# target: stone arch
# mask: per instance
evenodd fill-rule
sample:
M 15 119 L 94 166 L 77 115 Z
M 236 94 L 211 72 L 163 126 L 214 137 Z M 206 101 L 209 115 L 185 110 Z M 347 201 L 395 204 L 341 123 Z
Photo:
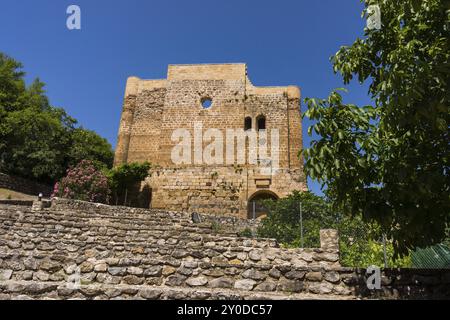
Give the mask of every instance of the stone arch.
M 267 215 L 267 211 L 259 202 L 258 204 L 259 201 L 269 199 L 278 200 L 279 198 L 277 194 L 269 190 L 261 190 L 256 192 L 250 196 L 247 203 L 248 203 L 247 208 L 247 219 L 261 218 Z

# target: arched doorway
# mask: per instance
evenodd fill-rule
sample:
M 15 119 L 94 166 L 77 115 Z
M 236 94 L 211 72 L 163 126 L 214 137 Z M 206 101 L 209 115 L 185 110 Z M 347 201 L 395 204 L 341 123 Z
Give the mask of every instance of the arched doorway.
M 274 192 L 267 190 L 260 190 L 262 191 L 258 191 L 251 196 L 248 201 L 248 211 L 247 218 L 250 219 L 256 219 L 261 218 L 268 215 L 267 209 L 264 208 L 261 203 L 262 200 L 272 199 L 273 200 L 278 200 L 279 198 Z

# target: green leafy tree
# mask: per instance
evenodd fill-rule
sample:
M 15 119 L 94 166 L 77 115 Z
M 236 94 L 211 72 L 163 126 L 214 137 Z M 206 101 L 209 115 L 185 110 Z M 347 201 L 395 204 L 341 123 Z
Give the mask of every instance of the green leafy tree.
M 138 184 L 142 181 L 149 175 L 149 171 L 151 167 L 150 163 L 145 162 L 143 163 L 131 163 L 123 164 L 114 168 L 108 172 L 108 179 L 113 198 L 112 201 L 116 204 L 121 204 L 128 205 L 143 202 L 139 199 L 133 199 L 133 196 L 139 195 L 139 188 Z
M 310 248 L 320 247 L 320 230 L 330 228 L 339 230 L 340 244 L 340 261 L 343 266 L 354 267 L 366 267 L 373 265 L 384 266 L 384 255 L 382 237 L 379 227 L 374 224 L 364 223 L 360 217 L 350 217 L 333 209 L 331 203 L 323 198 L 315 195 L 310 192 L 294 192 L 290 196 L 276 201 L 264 199 L 263 204 L 268 210 L 268 216 L 262 220 L 261 225 L 258 229 L 258 236 L 274 238 L 288 247 L 302 247 L 300 215 L 300 203 L 302 210 L 303 234 L 303 247 Z M 411 265 L 409 256 L 402 259 L 395 258 L 392 243 L 387 242 L 386 248 L 389 267 L 406 267 Z
M 14 111 L 22 109 L 20 96 L 25 92 L 25 84 L 23 80 L 24 72 L 20 71 L 22 64 L 0 52 L 0 119 L 5 116 L 6 112 L 10 111 Z
M 301 193 L 296 191 L 288 197 L 274 201 L 266 200 L 262 201 L 263 206 L 268 209 L 269 213 L 268 217 L 262 220 L 262 224 L 258 231 L 259 236 L 276 238 L 280 242 L 294 246 L 301 246 L 301 241 L 300 236 L 301 232 L 300 221 L 300 204 L 302 208 L 304 239 L 304 247 L 320 247 L 319 230 L 332 227 L 336 224 L 337 218 L 328 204 L 321 197 L 317 196 L 310 192 L 303 192 Z
M 2 136 L 4 142 L 1 155 L 1 170 L 13 174 L 36 179 L 43 182 L 50 183 L 63 175 L 65 170 L 64 165 L 66 156 L 65 151 L 68 147 L 70 138 L 69 134 L 52 112 L 37 112 L 30 107 L 21 111 L 10 112 L 0 125 L 0 129 Z
M 93 131 L 81 128 L 75 128 L 71 134 L 71 143 L 68 154 L 69 161 L 69 165 L 73 165 L 80 162 L 82 160 L 90 160 L 102 163 L 108 168 L 112 167 L 114 156 L 111 146 L 107 140 L 103 138 Z
M 77 121 L 71 117 L 61 108 L 56 108 L 51 106 L 44 90 L 44 84 L 37 78 L 29 87 L 25 85 L 24 77 L 25 73 L 21 70 L 23 65 L 4 54 L 0 52 L 0 171 L 33 179 L 46 183 L 52 183 L 61 177 L 70 166 L 74 166 L 84 159 L 102 163 L 107 167 L 112 167 L 113 152 L 110 144 L 105 140 L 92 131 L 77 127 Z
M 365 222 L 376 222 L 393 242 L 396 254 L 405 255 L 409 250 L 438 243 L 444 239 L 446 226 L 450 223 L 450 180 L 449 171 L 450 141 L 449 136 L 450 110 L 449 77 L 450 73 L 449 22 L 449 1 L 437 0 L 374 1 L 365 1 L 366 6 L 376 4 L 381 8 L 382 29 L 378 30 L 365 30 L 364 39 L 357 39 L 353 45 L 341 48 L 332 59 L 335 72 L 341 74 L 346 85 L 356 76 L 360 83 L 369 82 L 369 94 L 374 102 L 374 106 L 359 107 L 344 103 L 341 95 L 336 90 L 326 99 L 306 99 L 308 110 L 305 115 L 316 122 L 309 130 L 309 134 L 315 133 L 320 137 L 313 140 L 310 148 L 304 151 L 306 174 L 320 181 L 337 208 L 353 215 L 361 215 Z

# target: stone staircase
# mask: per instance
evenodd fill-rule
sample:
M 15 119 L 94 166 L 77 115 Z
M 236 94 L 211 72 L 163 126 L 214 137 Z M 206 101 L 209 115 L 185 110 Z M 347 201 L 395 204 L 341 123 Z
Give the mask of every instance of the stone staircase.
M 340 267 L 336 233 L 332 230 L 322 230 L 321 235 L 321 248 L 309 249 L 283 249 L 273 239 L 252 239 L 238 237 L 232 226 L 218 228 L 209 222 L 193 223 L 190 214 L 184 213 L 114 207 L 61 199 L 56 199 L 51 207 L 37 210 L 30 207 L 0 205 L 0 299 L 268 299 L 354 299 L 364 280 L 355 275 L 355 270 Z

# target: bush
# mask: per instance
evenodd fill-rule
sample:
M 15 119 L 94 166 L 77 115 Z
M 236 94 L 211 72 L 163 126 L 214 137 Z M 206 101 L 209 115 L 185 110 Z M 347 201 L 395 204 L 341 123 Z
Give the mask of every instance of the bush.
M 61 197 L 92 202 L 107 203 L 109 196 L 109 190 L 107 177 L 93 161 L 87 160 L 83 160 L 76 166 L 67 170 L 67 174 L 66 177 L 62 178 L 60 182 L 56 183 L 54 188 L 53 197 Z
M 248 228 L 243 229 L 242 231 L 238 232 L 238 236 L 240 237 L 249 238 L 253 238 L 253 233 L 251 229 L 247 227 Z
M 300 204 L 302 202 L 303 230 L 303 247 L 310 248 L 316 248 L 320 246 L 320 229 L 338 229 L 340 238 L 340 261 L 343 266 L 352 267 L 367 267 L 371 265 L 384 266 L 384 256 L 381 230 L 379 226 L 363 222 L 362 218 L 358 216 L 350 217 L 332 209 L 331 203 L 325 199 L 308 192 L 295 192 L 287 197 L 276 201 L 270 200 L 263 200 L 263 206 L 267 208 L 269 212 L 267 218 L 263 219 L 258 231 L 259 237 L 274 238 L 287 247 L 301 247 Z M 409 267 L 411 263 L 409 255 L 401 259 L 395 259 L 392 242 L 388 241 L 386 246 L 388 267 Z
M 131 206 L 144 207 L 148 207 L 148 199 L 145 199 L 149 196 L 142 193 L 149 193 L 144 190 L 144 192 L 140 192 L 140 182 L 148 176 L 151 164 L 147 162 L 142 163 L 129 163 L 118 166 L 108 171 L 107 175 L 108 177 L 108 182 L 111 189 L 112 198 L 111 202 L 117 205 L 120 204 Z

